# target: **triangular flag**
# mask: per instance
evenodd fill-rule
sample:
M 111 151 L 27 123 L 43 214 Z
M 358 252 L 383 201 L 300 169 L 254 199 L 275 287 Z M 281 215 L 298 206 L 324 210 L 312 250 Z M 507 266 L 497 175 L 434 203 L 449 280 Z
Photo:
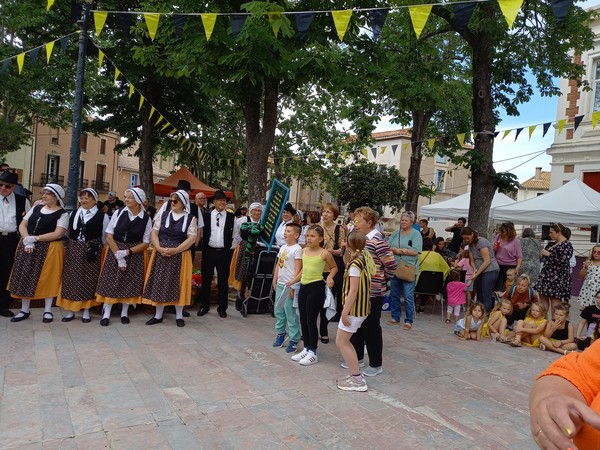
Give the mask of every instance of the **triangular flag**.
M 600 118 L 600 111 L 596 111 L 592 113 L 592 126 L 594 129 L 597 125 Z
M 557 122 L 558 130 L 558 134 L 560 135 L 565 125 L 566 125 L 567 119 L 562 119 Z
M 293 14 L 296 20 L 296 25 L 298 33 L 298 39 L 302 39 L 306 33 L 311 23 L 314 18 L 315 13 L 309 13 L 306 12 L 302 13 Z
M 549 0 L 554 16 L 556 20 L 557 24 L 561 24 L 566 16 L 570 8 L 573 4 L 573 0 Z
M 468 25 L 473 14 L 476 5 L 475 1 L 471 3 L 465 3 L 451 4 L 454 13 L 455 23 L 456 30 L 460 33 L 468 28 Z
M 150 112 L 149 117 L 147 118 L 151 119 L 155 112 L 155 110 L 154 106 L 152 106 Z
M 98 68 L 100 69 L 102 66 L 103 61 L 104 57 L 105 56 L 103 51 L 99 49 L 98 52 Z
M 408 151 L 410 146 L 410 143 L 403 143 L 402 146 L 402 151 Z
M 105 24 L 108 14 L 108 12 L 104 11 L 94 11 L 94 14 L 93 12 L 95 27 L 96 35 L 99 36 Z
M 66 49 L 68 42 L 69 37 L 64 37 L 58 40 L 58 41 L 61 47 L 61 50 L 63 55 L 66 54 Z
M 41 48 L 42 47 L 36 47 L 29 52 L 32 63 L 32 65 L 35 65 L 37 60 L 38 55 Z
M 340 10 L 336 11 L 331 11 L 332 16 L 335 27 L 337 31 L 338 36 L 341 42 L 343 42 L 343 39 L 348 27 L 352 14 L 352 10 Z
M 512 28 L 512 26 L 522 5 L 523 0 L 498 0 L 498 2 L 509 28 Z
M 504 132 L 501 140 L 503 140 L 509 135 L 512 130 L 505 130 Z
M 47 64 L 49 63 L 54 46 L 55 42 L 56 41 L 52 41 L 45 44 L 47 60 Z
M 133 18 L 134 18 L 132 14 L 118 14 L 118 17 L 121 29 L 125 35 L 129 36 L 131 27 L 133 24 Z
M 156 126 L 165 118 L 161 115 L 159 115 L 159 117 L 155 124 L 155 126 Z
M 417 39 L 419 38 L 424 27 L 430 14 L 433 5 L 414 5 L 408 7 L 411 20 Z
M 393 155 L 394 154 L 395 156 L 398 147 L 397 143 L 396 145 L 392 145 L 391 149 L 392 148 Z
M 4 75 L 7 73 L 10 63 L 11 59 L 6 59 L 8 60 L 3 61 L 1 70 L 0 71 L 0 75 Z
M 179 38 L 181 35 L 188 18 L 188 15 L 184 14 L 174 14 L 173 17 L 173 26 L 174 24 L 176 38 Z
M 232 35 L 235 39 L 238 36 L 241 31 L 248 16 L 248 14 L 239 14 L 231 16 Z
M 209 13 L 211 14 L 201 14 L 201 18 L 204 28 L 207 41 L 211 39 L 210 38 L 213 32 L 217 17 L 217 14 Z
M 162 132 L 166 129 L 172 125 L 168 122 L 167 121 L 163 127 L 162 127 L 160 131 Z
M 349 152 L 345 151 L 343 152 L 342 153 L 342 157 L 345 159 L 347 159 L 348 153 Z
M 138 111 L 140 111 L 145 100 L 145 97 L 142 95 L 140 95 L 139 105 L 138 107 Z
M 133 84 L 131 83 L 130 82 L 129 89 L 129 93 L 128 97 L 130 100 L 134 92 L 135 88 Z
M 499 134 L 499 132 L 497 131 L 495 132 L 494 133 L 494 138 L 496 138 Z
M 175 128 L 172 129 L 174 130 L 172 130 L 167 134 L 171 135 L 176 133 L 179 131 Z
M 387 146 L 382 146 L 380 152 L 380 154 L 384 154 L 387 148 Z
M 24 63 L 25 53 L 22 53 L 18 55 L 17 56 L 18 73 L 21 74 L 22 72 L 23 67 Z
M 537 125 L 531 125 L 533 126 L 529 126 L 528 129 L 529 135 L 529 139 L 531 139 L 533 133 L 537 127 Z
M 389 12 L 389 9 L 385 8 L 386 9 L 379 9 L 371 10 L 366 12 L 368 26 L 370 27 L 373 41 L 377 43 L 377 41 Z
M 457 134 L 457 138 L 459 143 L 461 147 L 464 145 L 465 137 L 466 133 L 459 133 L 461 134 Z
M 115 67 L 114 79 L 114 83 L 116 83 L 118 78 L 120 74 L 121 73 L 119 69 Z
M 551 125 L 551 122 L 548 122 L 543 124 L 543 137 L 545 137 L 545 135 L 549 129 Z
M 377 148 L 376 147 L 372 147 L 371 149 L 372 155 L 373 153 L 374 158 L 376 158 L 377 150 Z
M 516 129 L 516 134 L 514 140 L 515 141 L 516 141 L 519 135 L 523 130 L 523 127 L 519 128 Z
M 364 156 L 365 157 L 368 159 L 368 152 L 366 148 L 364 148 L 361 152 Z
M 155 38 L 159 24 L 160 14 L 156 13 L 143 13 L 144 17 L 149 33 L 152 42 Z
M 436 138 L 431 138 L 427 140 L 427 143 L 430 150 L 433 150 L 435 143 Z
M 584 115 L 579 115 L 574 118 L 574 131 L 576 131 L 584 117 Z
M 278 12 L 268 12 L 267 14 L 269 22 L 270 23 L 275 36 L 277 39 L 280 28 L 280 24 L 281 14 Z
M 55 0 L 48 0 L 47 2 L 47 6 L 46 10 L 49 11 L 51 7 L 52 7 L 55 2 Z

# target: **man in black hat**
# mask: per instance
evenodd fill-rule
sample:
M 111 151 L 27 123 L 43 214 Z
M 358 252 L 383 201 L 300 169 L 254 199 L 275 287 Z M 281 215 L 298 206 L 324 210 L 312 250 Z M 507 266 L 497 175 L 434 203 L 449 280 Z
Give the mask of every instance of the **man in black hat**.
M 217 269 L 218 301 L 219 305 L 217 309 L 221 318 L 227 317 L 228 297 L 228 284 L 229 270 L 232 254 L 232 249 L 234 222 L 234 214 L 226 211 L 227 201 L 225 193 L 221 190 L 217 190 L 213 198 L 214 210 L 204 213 L 204 228 L 203 232 L 201 272 L 203 277 L 200 298 L 201 305 L 197 316 L 206 315 L 210 308 L 210 291 L 214 270 Z
M 19 241 L 18 227 L 24 215 L 29 211 L 30 207 L 29 201 L 25 197 L 15 193 L 18 185 L 18 175 L 9 171 L 5 171 L 0 174 L 0 316 L 9 317 L 13 317 L 14 313 L 9 310 L 9 306 L 11 301 L 10 293 L 6 289 L 13 265 L 15 252 Z

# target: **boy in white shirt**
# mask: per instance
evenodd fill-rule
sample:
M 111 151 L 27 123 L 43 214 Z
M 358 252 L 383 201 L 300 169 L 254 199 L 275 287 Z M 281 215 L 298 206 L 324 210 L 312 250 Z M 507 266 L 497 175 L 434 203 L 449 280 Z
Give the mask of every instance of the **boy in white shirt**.
M 275 305 L 274 310 L 276 321 L 276 327 L 277 336 L 273 347 L 283 347 L 287 339 L 286 324 L 289 334 L 289 342 L 286 348 L 286 353 L 296 352 L 300 336 L 299 318 L 293 306 L 293 299 L 296 294 L 292 286 L 300 281 L 302 266 L 302 248 L 298 243 L 298 239 L 301 233 L 301 227 L 297 224 L 292 222 L 286 224 L 284 232 L 285 243 L 279 250 L 275 267 L 272 286 L 275 291 Z

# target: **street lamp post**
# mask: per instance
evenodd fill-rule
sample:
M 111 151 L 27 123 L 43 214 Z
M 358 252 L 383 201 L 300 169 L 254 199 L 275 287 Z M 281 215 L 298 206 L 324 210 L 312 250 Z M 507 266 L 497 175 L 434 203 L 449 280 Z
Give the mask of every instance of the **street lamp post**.
M 83 5 L 81 18 L 78 22 L 80 29 L 78 59 L 76 69 L 76 82 L 73 111 L 72 134 L 70 153 L 68 177 L 66 210 L 71 211 L 77 209 L 77 195 L 79 187 L 80 140 L 81 136 L 83 105 L 84 82 L 85 66 L 85 59 L 87 42 L 88 20 L 90 10 L 93 0 L 85 0 Z

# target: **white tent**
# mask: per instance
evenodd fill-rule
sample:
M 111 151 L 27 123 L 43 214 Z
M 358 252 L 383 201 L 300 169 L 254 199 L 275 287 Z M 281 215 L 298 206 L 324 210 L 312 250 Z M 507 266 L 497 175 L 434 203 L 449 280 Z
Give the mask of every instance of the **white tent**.
M 493 219 L 497 221 L 511 221 L 515 223 L 538 224 L 557 222 L 568 224 L 589 225 L 595 225 L 600 223 L 600 193 L 591 188 L 578 179 L 574 179 L 566 184 L 546 194 L 510 205 L 500 207 L 493 209 Z
M 466 193 L 443 202 L 422 206 L 419 212 L 419 216 L 456 220 L 460 217 L 468 217 L 470 202 L 470 198 L 471 192 Z M 501 193 L 496 192 L 492 201 L 491 208 L 493 209 L 505 205 L 516 203 L 513 199 Z

